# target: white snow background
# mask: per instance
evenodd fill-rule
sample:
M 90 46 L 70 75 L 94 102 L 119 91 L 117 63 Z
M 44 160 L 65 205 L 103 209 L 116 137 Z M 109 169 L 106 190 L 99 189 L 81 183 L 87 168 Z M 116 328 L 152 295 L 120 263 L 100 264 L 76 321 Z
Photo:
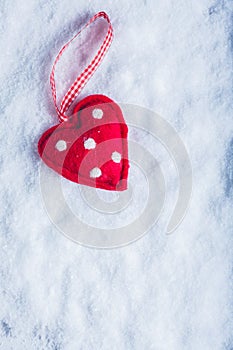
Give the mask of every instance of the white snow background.
M 159 350 L 229 350 L 233 348 L 232 289 L 232 230 L 233 128 L 231 104 L 232 68 L 231 64 L 232 1 L 202 0 L 112 1 L 0 0 L 0 90 L 1 131 L 0 140 L 1 197 L 0 304 L 0 349 L 29 350 L 39 349 L 96 350 L 154 349 Z M 171 190 L 160 222 L 140 240 L 123 248 L 111 250 L 101 250 L 86 248 L 73 243 L 56 230 L 48 218 L 41 197 L 39 182 L 39 169 L 41 161 L 37 153 L 37 142 L 42 133 L 57 122 L 49 85 L 49 75 L 53 61 L 60 48 L 85 24 L 88 19 L 100 10 L 107 11 L 113 24 L 115 36 L 112 46 L 101 66 L 81 94 L 80 98 L 92 93 L 102 93 L 119 102 L 137 104 L 155 111 L 169 121 L 183 139 L 189 153 L 193 168 L 193 191 L 191 204 L 184 220 L 175 233 L 169 236 L 165 234 L 170 202 L 174 204 L 176 189 Z M 156 147 L 153 140 L 144 142 L 156 153 Z

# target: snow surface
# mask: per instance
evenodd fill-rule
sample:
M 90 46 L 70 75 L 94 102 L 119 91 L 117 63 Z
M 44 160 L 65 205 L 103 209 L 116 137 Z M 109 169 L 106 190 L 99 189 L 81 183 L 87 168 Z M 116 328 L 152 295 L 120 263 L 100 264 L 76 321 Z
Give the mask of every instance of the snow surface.
M 92 349 L 219 350 L 233 348 L 232 291 L 232 186 L 233 176 L 231 90 L 232 64 L 231 60 L 232 0 L 203 0 L 111 1 L 1 0 L 0 5 L 0 71 L 1 87 L 0 97 L 1 121 L 0 150 L 1 184 L 0 319 L 0 349 L 7 350 L 55 349 L 82 350 Z M 187 147 L 193 165 L 193 191 L 192 200 L 186 217 L 174 234 L 167 236 L 165 232 L 169 211 L 177 193 L 172 184 L 161 220 L 150 232 L 137 242 L 120 249 L 108 250 L 89 249 L 75 244 L 59 233 L 49 220 L 42 202 L 39 184 L 39 169 L 41 162 L 37 153 L 37 141 L 42 133 L 57 122 L 48 80 L 53 61 L 60 48 L 93 14 L 104 9 L 111 18 L 115 32 L 113 44 L 103 63 L 81 94 L 80 98 L 92 93 L 104 93 L 119 102 L 137 104 L 156 111 L 175 127 Z M 151 138 L 131 130 L 129 136 L 149 146 L 151 152 L 157 152 L 157 145 Z M 166 166 L 167 159 L 160 150 L 158 159 Z M 84 62 L 87 58 L 84 54 L 79 61 Z M 74 73 L 80 65 L 73 65 Z M 75 201 L 71 190 L 70 201 Z M 67 193 L 72 188 L 67 185 Z

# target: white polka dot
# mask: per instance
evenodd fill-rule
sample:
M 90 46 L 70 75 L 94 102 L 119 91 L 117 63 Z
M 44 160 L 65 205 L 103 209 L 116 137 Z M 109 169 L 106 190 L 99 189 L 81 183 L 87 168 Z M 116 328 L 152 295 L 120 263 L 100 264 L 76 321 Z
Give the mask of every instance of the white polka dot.
M 116 163 L 120 163 L 121 159 L 121 154 L 115 151 L 116 152 L 113 152 L 111 156 L 112 160 Z
M 65 151 L 67 149 L 67 145 L 66 141 L 62 140 L 60 140 L 56 143 L 55 148 L 60 152 Z
M 97 178 L 101 176 L 102 174 L 101 169 L 97 167 L 93 168 L 90 172 L 90 177 L 93 178 Z
M 90 150 L 90 149 L 94 149 L 96 147 L 96 143 L 94 139 L 92 138 L 88 138 L 84 143 L 84 145 L 85 149 Z
M 102 109 L 98 108 L 97 108 L 93 110 L 92 113 L 93 118 L 98 119 L 102 119 L 103 115 L 103 113 Z

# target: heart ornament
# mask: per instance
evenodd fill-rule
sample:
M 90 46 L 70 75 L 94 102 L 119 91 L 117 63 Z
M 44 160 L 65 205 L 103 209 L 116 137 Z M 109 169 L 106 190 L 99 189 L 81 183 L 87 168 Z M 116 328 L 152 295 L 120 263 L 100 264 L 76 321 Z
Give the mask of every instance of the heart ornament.
M 128 154 L 127 137 L 128 129 L 119 106 L 107 97 L 102 95 L 92 95 L 82 100 L 75 106 L 73 115 L 66 121 L 54 126 L 46 131 L 41 137 L 38 144 L 38 150 L 41 157 L 45 163 L 59 174 L 74 182 L 98 188 L 121 191 L 127 189 L 128 163 Z
M 100 17 L 106 19 L 109 24 L 108 32 L 100 49 L 95 57 L 90 64 L 80 75 L 75 81 L 62 100 L 60 108 L 58 108 L 56 101 L 55 66 L 63 52 L 81 31 L 68 43 L 61 49 L 54 63 L 50 78 L 50 82 L 55 106 L 60 123 L 52 127 L 43 133 L 38 143 L 38 151 L 40 156 L 46 165 L 65 178 L 76 183 L 107 190 L 118 191 L 122 191 L 127 189 L 128 168 L 129 168 L 128 155 L 128 144 L 127 140 L 128 130 L 120 107 L 111 99 L 103 95 L 91 95 L 78 102 L 74 108 L 71 116 L 67 117 L 65 113 L 98 66 L 111 43 L 112 39 L 112 27 L 109 19 L 105 12 L 100 12 L 91 19 L 84 28 Z

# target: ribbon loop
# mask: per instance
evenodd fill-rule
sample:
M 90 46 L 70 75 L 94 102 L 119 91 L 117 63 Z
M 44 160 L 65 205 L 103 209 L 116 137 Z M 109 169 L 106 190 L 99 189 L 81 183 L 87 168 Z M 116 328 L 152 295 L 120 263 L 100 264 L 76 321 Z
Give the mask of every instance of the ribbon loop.
M 54 103 L 60 122 L 65 121 L 70 117 L 65 115 L 70 106 L 75 99 L 79 94 L 98 67 L 103 59 L 110 46 L 113 39 L 113 29 L 110 20 L 108 16 L 105 12 L 99 12 L 91 18 L 87 24 L 67 43 L 64 45 L 58 54 L 53 65 L 50 77 L 50 82 Z M 64 96 L 61 103 L 60 108 L 58 108 L 57 103 L 57 98 L 55 78 L 55 71 L 56 65 L 60 58 L 64 52 L 66 50 L 73 40 L 75 40 L 80 33 L 96 20 L 101 17 L 105 19 L 108 23 L 108 30 L 106 35 L 97 53 L 90 63 L 76 79 Z

